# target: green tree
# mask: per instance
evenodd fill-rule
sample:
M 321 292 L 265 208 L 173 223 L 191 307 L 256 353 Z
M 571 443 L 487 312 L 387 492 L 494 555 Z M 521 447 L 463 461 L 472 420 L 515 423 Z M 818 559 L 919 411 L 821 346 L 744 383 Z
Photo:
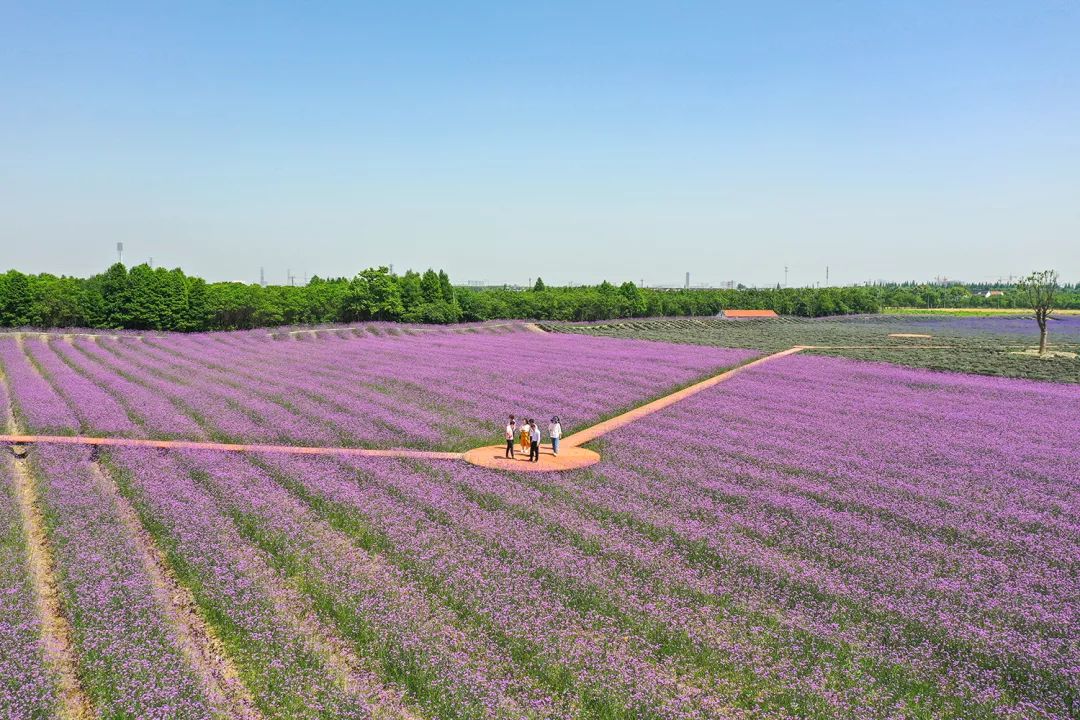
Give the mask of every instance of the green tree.
M 33 301 L 30 278 L 19 271 L 11 270 L 0 276 L 0 327 L 17 327 L 31 324 L 32 320 L 31 316 Z
M 455 292 L 448 275 L 445 271 L 440 269 L 438 276 L 442 300 L 448 303 L 453 303 L 455 299 Z
M 347 289 L 347 283 L 341 280 L 324 280 L 315 276 L 307 285 L 300 294 L 303 301 L 305 322 L 320 323 L 337 322 L 340 318 L 340 310 L 343 297 Z
M 633 282 L 627 281 L 620 286 L 619 291 L 625 302 L 626 314 L 635 317 L 640 317 L 645 315 L 647 310 L 647 304 L 642 294 Z
M 420 274 L 412 270 L 408 270 L 405 274 L 398 279 L 402 304 L 406 311 L 410 310 L 417 307 L 424 302 L 424 297 L 421 285 L 421 279 Z
M 443 299 L 442 292 L 442 288 L 439 282 L 439 278 L 435 271 L 429 268 L 423 275 L 421 279 L 421 291 L 424 302 L 430 303 L 434 303 Z
M 182 270 L 169 271 L 163 268 L 153 269 L 143 263 L 132 268 L 128 274 L 128 287 L 127 326 L 140 329 L 173 330 L 182 328 L 187 310 L 186 284 Z
M 85 304 L 84 299 L 85 290 L 81 280 L 70 277 L 57 277 L 44 273 L 35 278 L 32 286 L 33 302 L 28 322 L 22 323 L 39 327 L 64 327 L 85 326 L 89 324 L 84 313 Z
M 1039 354 L 1044 355 L 1046 348 L 1048 331 L 1047 324 L 1049 316 L 1054 309 L 1058 282 L 1058 273 L 1053 270 L 1043 270 L 1045 271 L 1034 272 L 1020 281 L 1019 286 L 1027 296 L 1029 306 L 1033 308 L 1036 321 L 1040 331 Z
M 538 276 L 536 282 L 534 283 L 533 290 L 536 292 L 542 292 L 547 289 L 541 277 Z
M 343 314 L 349 320 L 398 320 L 404 312 L 401 300 L 399 286 L 386 267 L 367 269 L 358 274 L 351 282 L 343 303 Z
M 184 279 L 187 286 L 186 291 L 188 302 L 188 308 L 182 324 L 182 331 L 203 331 L 213 328 L 209 303 L 207 284 L 202 278 L 188 277 Z
M 103 302 L 104 321 L 105 327 L 118 328 L 134 327 L 130 324 L 132 320 L 130 311 L 131 297 L 128 272 L 124 265 L 120 263 L 114 263 L 101 277 L 101 290 Z

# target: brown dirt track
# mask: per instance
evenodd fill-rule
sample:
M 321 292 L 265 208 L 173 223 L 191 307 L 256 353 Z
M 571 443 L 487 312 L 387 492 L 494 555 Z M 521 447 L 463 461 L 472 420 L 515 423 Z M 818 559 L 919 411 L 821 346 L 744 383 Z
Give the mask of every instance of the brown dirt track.
M 38 443 L 147 447 L 170 449 L 187 449 L 313 455 L 346 455 L 372 457 L 396 457 L 433 460 L 462 460 L 478 466 L 525 472 L 560 471 L 586 467 L 599 461 L 599 454 L 580 446 L 729 379 L 749 368 L 807 350 L 820 349 L 853 348 L 858 346 L 826 346 L 799 345 L 756 359 L 604 421 L 562 439 L 560 456 L 554 456 L 548 443 L 542 449 L 539 463 L 527 462 L 528 453 L 517 452 L 514 461 L 504 458 L 504 445 L 483 446 L 463 453 L 426 451 L 409 449 L 382 449 L 218 443 L 208 442 L 155 440 L 124 438 L 69 436 L 45 436 L 14 434 L 0 434 L 0 443 L 16 446 Z M 919 349 L 933 349 L 946 346 L 921 345 Z M 873 348 L 885 346 L 864 346 Z

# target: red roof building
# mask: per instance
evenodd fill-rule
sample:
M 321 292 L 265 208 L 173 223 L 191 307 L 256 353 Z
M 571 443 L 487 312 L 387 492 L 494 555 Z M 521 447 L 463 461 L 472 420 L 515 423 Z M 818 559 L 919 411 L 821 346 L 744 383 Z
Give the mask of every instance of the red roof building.
M 777 318 L 778 316 L 776 312 L 772 310 L 723 310 L 721 315 L 725 318 Z

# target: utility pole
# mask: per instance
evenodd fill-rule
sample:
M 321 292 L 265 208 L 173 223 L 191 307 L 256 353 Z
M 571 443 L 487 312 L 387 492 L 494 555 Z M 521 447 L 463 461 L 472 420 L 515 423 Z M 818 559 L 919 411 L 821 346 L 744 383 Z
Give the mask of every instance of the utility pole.
M 784 269 L 784 287 L 787 288 L 788 286 L 788 269 L 789 271 L 788 265 L 785 264 Z
M 685 289 L 689 290 L 690 286 L 690 273 L 688 270 L 685 275 Z
M 830 286 L 829 285 L 829 267 L 827 264 L 826 269 L 826 287 Z
M 265 271 L 264 267 L 260 267 L 260 286 L 266 288 Z
M 118 263 L 123 264 L 123 242 L 116 242 L 116 249 L 118 257 Z
M 149 257 L 148 264 L 151 269 L 154 267 L 153 256 Z

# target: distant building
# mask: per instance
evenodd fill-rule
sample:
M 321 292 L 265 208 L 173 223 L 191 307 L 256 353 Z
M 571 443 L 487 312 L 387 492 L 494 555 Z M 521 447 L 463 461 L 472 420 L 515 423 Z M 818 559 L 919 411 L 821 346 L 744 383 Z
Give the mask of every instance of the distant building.
M 751 318 L 777 318 L 778 316 L 776 312 L 772 310 L 722 310 L 719 316 L 728 319 Z
M 985 298 L 996 297 L 1005 295 L 1004 291 L 998 290 L 988 290 L 984 295 Z

